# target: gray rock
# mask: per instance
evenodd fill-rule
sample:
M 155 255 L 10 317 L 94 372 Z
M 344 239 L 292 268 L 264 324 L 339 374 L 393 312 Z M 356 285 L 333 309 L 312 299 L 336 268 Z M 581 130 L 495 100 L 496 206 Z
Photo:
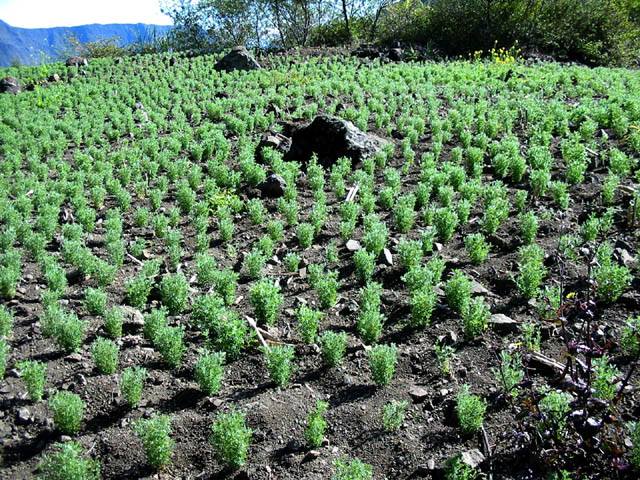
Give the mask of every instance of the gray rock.
M 17 94 L 21 92 L 22 88 L 19 81 L 15 78 L 11 77 L 5 77 L 0 80 L 0 93 L 8 93 Z
M 261 66 L 244 46 L 235 47 L 219 61 L 215 64 L 214 68 L 218 71 L 249 70 L 261 69 Z
M 511 318 L 506 315 L 500 313 L 491 315 L 489 322 L 494 325 L 506 326 L 509 325 L 517 325 L 519 322 Z
M 32 419 L 30 411 L 25 407 L 23 407 L 17 410 L 16 420 L 18 424 L 26 425 L 32 422 Z
M 352 239 L 351 239 L 346 242 L 346 246 L 347 250 L 352 251 L 356 251 L 362 248 L 360 242 L 356 240 Z
M 414 386 L 408 391 L 409 395 L 413 400 L 414 402 L 419 403 L 423 401 L 427 398 L 428 394 L 428 391 L 422 387 L 418 386 Z
M 473 449 L 465 451 L 461 454 L 461 458 L 462 462 L 468 465 L 473 468 L 477 468 L 485 459 L 485 456 L 477 449 Z
M 360 130 L 351 122 L 335 117 L 320 114 L 310 124 L 295 131 L 292 136 L 292 144 L 284 160 L 302 161 L 307 162 L 315 152 L 319 162 L 325 166 L 331 166 L 341 157 L 348 157 L 355 163 L 372 156 L 382 148 L 386 142 L 382 139 L 374 135 L 365 133 Z
M 88 61 L 86 58 L 78 56 L 72 56 L 67 59 L 65 63 L 67 67 L 71 67 L 88 66 Z
M 263 197 L 279 198 L 283 196 L 286 188 L 286 182 L 282 176 L 275 174 L 269 174 L 265 180 L 259 187 Z
M 259 161 L 264 161 L 263 153 L 262 152 L 264 148 L 271 148 L 279 152 L 284 155 L 288 152 L 291 146 L 291 139 L 279 133 L 268 133 L 263 135 L 256 149 L 257 157 Z

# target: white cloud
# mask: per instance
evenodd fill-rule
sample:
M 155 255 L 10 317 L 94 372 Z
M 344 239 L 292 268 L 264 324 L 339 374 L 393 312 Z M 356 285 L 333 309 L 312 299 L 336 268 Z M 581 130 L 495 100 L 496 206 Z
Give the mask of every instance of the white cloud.
M 160 0 L 0 0 L 0 19 L 13 26 L 29 28 L 64 26 L 72 26 L 96 23 L 143 23 L 167 25 L 172 23 L 170 18 L 162 14 L 160 8 Z

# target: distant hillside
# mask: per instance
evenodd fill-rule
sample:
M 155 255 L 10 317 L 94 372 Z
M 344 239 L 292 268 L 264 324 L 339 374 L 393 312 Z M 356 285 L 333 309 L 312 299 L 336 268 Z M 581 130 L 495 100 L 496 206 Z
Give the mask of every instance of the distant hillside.
M 37 28 L 32 29 L 13 27 L 0 20 L 0 66 L 8 66 L 15 60 L 19 60 L 23 64 L 39 64 L 43 53 L 50 60 L 55 60 L 65 46 L 65 39 L 70 35 L 75 35 L 82 43 L 116 37 L 120 39 L 121 45 L 127 45 L 140 39 L 147 38 L 155 32 L 158 36 L 164 34 L 172 27 L 143 24 L 94 24 L 70 27 Z

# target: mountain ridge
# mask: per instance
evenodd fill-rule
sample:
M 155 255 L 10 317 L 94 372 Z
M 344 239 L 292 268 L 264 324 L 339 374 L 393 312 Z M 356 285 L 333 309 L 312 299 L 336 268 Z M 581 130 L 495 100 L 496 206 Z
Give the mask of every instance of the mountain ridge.
M 118 37 L 122 46 L 127 45 L 155 34 L 160 35 L 166 34 L 173 26 L 138 23 L 126 24 L 102 24 L 98 23 L 66 27 L 28 28 L 14 27 L 0 19 L 0 66 L 8 66 L 15 62 L 26 65 L 31 65 L 41 63 L 43 56 L 46 61 L 56 60 L 65 46 L 67 37 L 72 34 L 82 43 Z

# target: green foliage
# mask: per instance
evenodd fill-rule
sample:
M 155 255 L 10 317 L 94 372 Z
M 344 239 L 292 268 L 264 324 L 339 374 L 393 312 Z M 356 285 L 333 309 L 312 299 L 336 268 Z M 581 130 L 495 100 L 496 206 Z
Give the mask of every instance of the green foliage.
M 141 400 L 144 383 L 147 377 L 147 370 L 141 367 L 128 367 L 122 372 L 120 380 L 120 390 L 121 394 L 129 406 L 134 407 L 138 406 Z
M 164 362 L 172 368 L 177 368 L 181 365 L 186 348 L 184 344 L 184 326 L 178 326 L 172 327 L 170 326 L 161 326 L 156 333 L 153 341 L 154 345 L 159 352 Z
M 615 367 L 609 363 L 607 356 L 603 356 L 593 360 L 593 380 L 592 384 L 594 389 L 594 397 L 606 400 L 612 400 L 615 396 L 617 391 L 616 382 L 621 372 Z
M 279 286 L 267 280 L 261 280 L 253 285 L 250 290 L 250 301 L 255 313 L 257 320 L 270 326 L 275 325 L 283 298 Z
M 467 235 L 465 238 L 465 247 L 473 264 L 481 264 L 487 259 L 490 249 L 490 245 L 486 241 L 484 236 L 480 233 Z
M 298 309 L 296 313 L 298 324 L 297 328 L 304 342 L 310 344 L 315 342 L 320 322 L 324 315 L 322 312 L 313 309 L 305 305 L 301 305 Z
M 251 429 L 247 427 L 245 417 L 243 413 L 236 411 L 232 411 L 228 413 L 219 413 L 216 418 L 211 428 L 210 444 L 212 444 L 217 456 L 223 464 L 231 468 L 236 469 L 245 465 L 248 456 L 248 452 L 253 433 Z
M 616 264 L 610 257 L 599 258 L 599 263 L 592 271 L 594 279 L 596 283 L 596 291 L 598 298 L 606 302 L 615 302 L 628 288 L 633 278 L 628 267 Z
M 499 357 L 500 363 L 499 367 L 496 369 L 492 369 L 493 374 L 497 382 L 506 394 L 516 397 L 518 393 L 518 386 L 522 381 L 524 377 L 524 371 L 521 365 L 521 358 L 518 353 L 512 354 L 506 350 L 502 350 Z
M 462 431 L 466 434 L 474 433 L 480 430 L 483 425 L 485 412 L 487 407 L 486 402 L 480 397 L 470 393 L 468 385 L 463 385 L 457 395 L 455 409 Z
M 184 311 L 188 303 L 189 289 L 189 284 L 184 274 L 180 273 L 165 275 L 160 284 L 160 291 L 163 305 L 166 306 L 171 315 L 176 315 Z
M 487 327 L 491 314 L 490 310 L 481 297 L 471 299 L 462 314 L 465 337 L 469 339 L 474 339 L 481 335 Z
M 136 434 L 141 440 L 149 465 L 155 469 L 160 469 L 166 466 L 170 463 L 175 443 L 171 437 L 172 430 L 171 425 L 171 418 L 166 415 L 155 415 L 150 418 L 137 420 L 133 427 Z
M 445 469 L 445 480 L 475 480 L 478 476 L 478 472 L 472 467 L 463 461 L 460 455 L 453 457 L 446 462 Z
M 305 439 L 311 448 L 318 448 L 322 445 L 326 428 L 326 421 L 324 416 L 328 408 L 328 403 L 318 400 L 316 403 L 315 408 L 307 415 L 307 425 L 304 433 Z
M 331 478 L 334 480 L 373 480 L 373 468 L 369 465 L 364 463 L 357 458 L 352 459 L 344 458 L 339 458 L 334 461 L 335 474 Z
M 74 313 L 67 313 L 61 317 L 54 327 L 53 334 L 55 340 L 59 347 L 63 349 L 66 353 L 71 353 L 79 351 L 85 338 L 87 326 L 87 322 L 79 319 Z
M 420 328 L 426 327 L 430 324 L 433 312 L 437 304 L 437 295 L 431 286 L 429 284 L 417 290 L 411 292 L 410 297 L 411 315 L 410 322 L 412 326 Z
M 222 381 L 224 373 L 224 368 L 225 354 L 221 352 L 213 352 L 203 351 L 197 361 L 194 368 L 194 376 L 200 388 L 205 394 L 210 396 L 218 393 L 222 385 Z
M 79 432 L 83 417 L 85 405 L 81 398 L 76 394 L 65 391 L 60 391 L 53 395 L 49 401 L 49 407 L 53 414 L 54 423 L 57 429 L 64 434 L 70 435 Z
M 57 443 L 53 445 L 51 453 L 45 455 L 43 459 L 38 465 L 39 474 L 38 478 L 45 480 L 98 480 L 101 478 L 100 471 L 100 464 L 96 461 L 85 458 L 82 446 L 78 442 L 70 441 L 72 442 Z
M 450 208 L 441 208 L 435 211 L 433 219 L 438 238 L 444 243 L 448 242 L 452 239 L 458 225 L 459 221 L 457 214 Z
M 321 353 L 324 361 L 330 367 L 338 366 L 342 362 L 346 352 L 347 342 L 347 334 L 343 332 L 325 331 L 320 338 Z
M 515 280 L 519 291 L 525 298 L 529 299 L 534 298 L 538 295 L 540 286 L 547 273 L 546 267 L 544 265 L 544 250 L 536 244 L 532 244 L 521 248 L 519 251 L 519 260 L 518 265 L 519 273 Z
M 6 340 L 0 337 L 0 380 L 4 379 L 10 351 L 9 345 L 8 345 Z
M 635 470 L 640 470 L 640 423 L 636 422 L 631 422 L 629 426 L 630 435 L 633 446 L 631 450 L 631 464 Z
M 455 351 L 453 347 L 440 343 L 436 343 L 434 346 L 434 350 L 439 368 L 442 375 L 447 376 L 451 374 L 451 361 L 454 357 Z
M 520 232 L 523 243 L 526 245 L 532 244 L 537 235 L 538 229 L 538 219 L 534 212 L 529 211 L 520 215 Z
M 626 322 L 622 329 L 620 340 L 620 346 L 625 354 L 634 357 L 640 356 L 640 317 L 631 317 Z
M 369 350 L 369 365 L 371 370 L 371 374 L 374 381 L 378 386 L 387 386 L 391 381 L 395 372 L 397 361 L 397 348 L 393 343 L 391 345 L 377 345 Z
M 472 285 L 471 279 L 463 272 L 459 270 L 456 270 L 445 285 L 445 293 L 448 305 L 453 310 L 459 313 L 462 313 L 466 311 L 471 301 Z
M 570 405 L 571 396 L 564 392 L 551 391 L 545 394 L 538 404 L 541 417 L 539 428 L 542 431 L 549 430 L 556 438 L 560 439 L 564 434 L 567 420 L 567 416 L 571 410 Z
M 92 356 L 97 369 L 100 373 L 107 374 L 114 374 L 117 370 L 118 362 L 119 348 L 117 344 L 111 340 L 101 338 L 97 338 L 92 345 Z
M 293 347 L 289 345 L 273 345 L 272 347 L 262 349 L 266 359 L 267 368 L 269 372 L 271 380 L 278 386 L 281 387 L 288 385 L 291 376 L 295 369 L 293 362 L 295 355 L 295 351 Z
M 4 337 L 8 337 L 11 335 L 13 327 L 13 322 L 14 320 L 12 311 L 3 305 L 0 305 L 0 338 Z
M 405 418 L 405 413 L 408 406 L 408 401 L 392 401 L 385 404 L 382 411 L 382 424 L 385 431 L 397 431 L 402 425 Z
M 376 266 L 376 255 L 364 249 L 360 249 L 355 252 L 353 256 L 353 260 L 354 262 L 356 275 L 361 282 L 366 284 L 372 277 Z
M 167 309 L 163 307 L 161 308 L 152 310 L 148 313 L 144 315 L 144 319 L 143 334 L 146 339 L 154 343 L 159 331 L 168 324 L 167 313 Z
M 330 271 L 321 274 L 313 286 L 317 294 L 322 308 L 327 309 L 332 307 L 336 304 L 338 295 L 337 293 L 340 286 L 338 279 L 338 271 Z
M 104 327 L 106 332 L 108 336 L 114 339 L 121 338 L 123 329 L 124 317 L 123 310 L 119 307 L 112 307 L 105 312 L 104 317 Z
M 21 377 L 26 385 L 29 398 L 34 402 L 40 401 L 43 397 L 47 371 L 47 364 L 39 361 L 26 360 L 18 363 L 17 366 Z
M 107 303 L 107 293 L 100 289 L 88 288 L 85 293 L 85 306 L 90 314 L 95 315 L 99 315 L 101 316 L 105 314 Z
M 284 258 L 284 264 L 287 271 L 293 273 L 298 272 L 301 260 L 301 256 L 294 252 L 289 252 Z
M 384 321 L 384 316 L 377 309 L 367 308 L 361 309 L 361 310 L 358 316 L 356 327 L 358 332 L 365 343 L 370 344 L 376 343 L 379 339 L 381 335 Z

